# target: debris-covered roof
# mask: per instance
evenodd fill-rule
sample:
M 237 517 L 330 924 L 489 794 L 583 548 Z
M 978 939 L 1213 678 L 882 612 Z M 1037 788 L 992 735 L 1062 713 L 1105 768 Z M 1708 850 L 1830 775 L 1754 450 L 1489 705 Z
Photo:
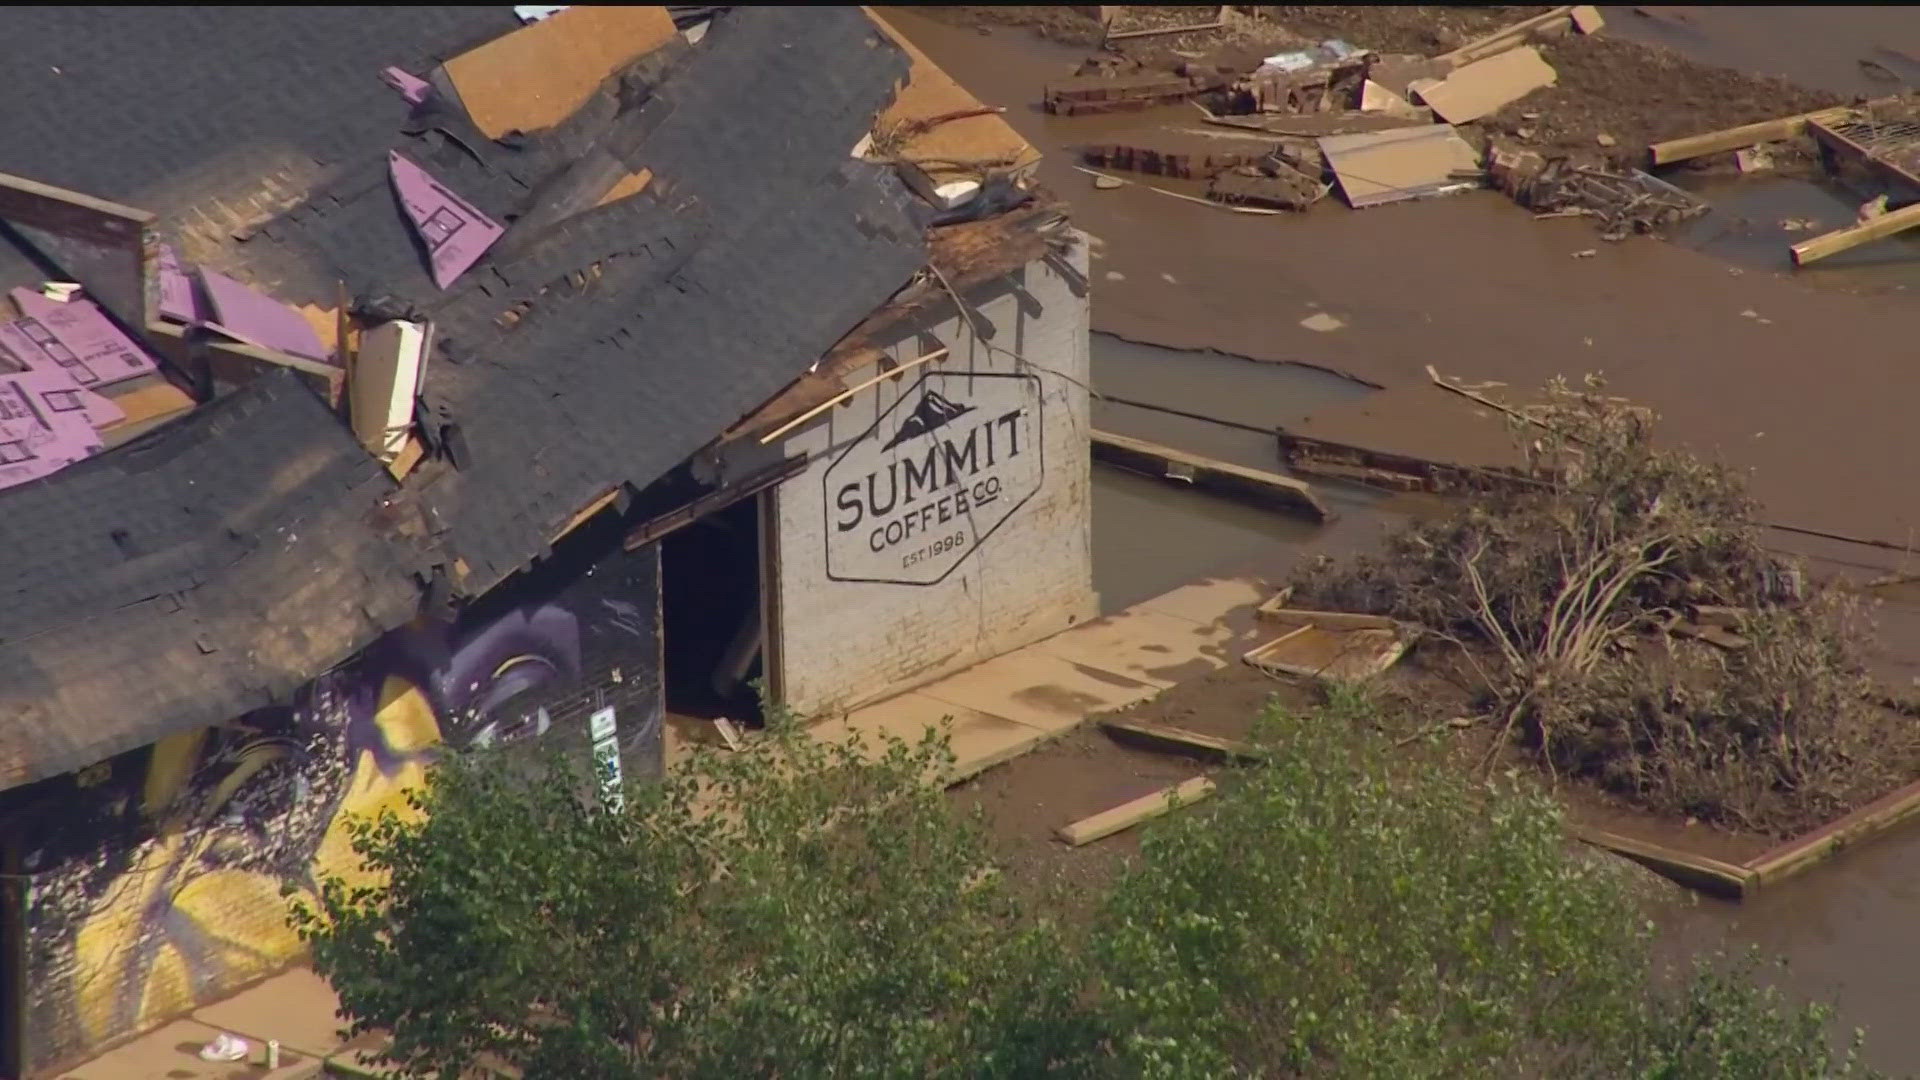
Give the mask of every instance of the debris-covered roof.
M 362 326 L 401 317 L 432 325 L 418 432 L 433 457 L 401 485 L 297 374 L 278 371 L 116 450 L 0 493 L 0 788 L 62 771 L 286 696 L 417 610 L 425 583 L 439 572 L 469 596 L 486 590 L 542 553 L 582 507 L 623 486 L 644 487 L 796 378 L 904 284 L 926 258 L 924 211 L 889 169 L 851 154 L 908 73 L 908 58 L 856 9 L 731 9 L 690 47 L 663 20 L 669 42 L 619 66 L 597 88 L 561 86 L 553 64 L 505 63 L 555 26 L 662 10 L 576 8 L 499 39 L 517 25 L 510 9 L 272 9 L 244 20 L 216 9 L 23 9 L 8 38 L 44 51 L 52 71 L 0 75 L 0 91 L 33 106 L 0 169 L 155 211 L 168 262 L 200 272 L 201 296 L 161 297 L 176 311 L 224 301 L 306 339 L 226 286 L 228 280 L 303 313 L 325 353 L 342 347 L 331 330 L 343 290 Z M 494 68 L 541 84 L 486 107 L 448 74 L 475 44 L 511 45 Z M 436 211 L 503 228 L 461 272 L 432 259 L 450 231 Z M 524 106 L 568 99 L 562 120 L 532 131 L 502 129 Z M 395 175 L 425 176 L 444 193 L 408 188 Z
M 52 479 L 0 493 L 0 531 L 7 557 L 0 561 L 0 790 L 88 764 L 181 728 L 219 723 L 276 700 L 416 612 L 418 550 L 385 507 L 398 486 L 317 398 L 289 372 L 275 372 L 116 452 L 77 462 Z

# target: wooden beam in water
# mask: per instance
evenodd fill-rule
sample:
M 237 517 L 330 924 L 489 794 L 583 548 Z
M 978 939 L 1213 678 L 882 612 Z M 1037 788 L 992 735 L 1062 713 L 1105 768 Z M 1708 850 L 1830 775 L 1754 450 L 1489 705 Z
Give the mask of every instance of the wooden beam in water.
M 1790 250 L 1795 266 L 1803 266 L 1870 242 L 1889 237 L 1906 230 L 1920 226 L 1920 202 L 1900 210 L 1888 212 L 1866 221 L 1815 237 L 1792 246 Z
M 1836 107 L 1653 144 L 1648 147 L 1652 165 L 1666 165 L 1703 156 L 1791 138 L 1805 132 L 1810 121 L 1842 119 L 1851 111 L 1844 107 Z
M 1332 516 L 1308 484 L 1297 479 L 1208 458 L 1126 436 L 1095 430 L 1091 434 L 1093 458 L 1109 464 L 1147 475 L 1177 480 L 1257 502 L 1275 504 L 1324 523 Z

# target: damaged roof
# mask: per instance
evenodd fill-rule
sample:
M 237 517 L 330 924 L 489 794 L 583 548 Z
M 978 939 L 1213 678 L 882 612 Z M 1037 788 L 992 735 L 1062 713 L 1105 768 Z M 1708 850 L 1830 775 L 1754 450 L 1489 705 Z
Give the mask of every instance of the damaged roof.
M 910 278 L 926 259 L 923 212 L 890 170 L 849 156 L 908 71 L 907 57 L 855 8 L 741 8 L 720 17 L 696 47 L 675 38 L 608 81 L 566 120 L 544 130 L 487 138 L 459 102 L 458 87 L 430 64 L 513 26 L 506 9 L 274 9 L 236 29 L 214 9 L 36 9 L 9 37 L 66 41 L 88 27 L 73 73 L 98 72 L 114 88 L 49 89 L 42 75 L 0 74 L 64 115 L 0 151 L 0 168 L 153 209 L 185 258 L 292 305 L 334 306 L 344 284 L 365 320 L 424 317 L 435 328 L 419 432 L 440 457 L 398 486 L 322 401 L 287 371 L 268 376 L 123 448 L 0 494 L 0 538 L 15 555 L 0 582 L 0 786 L 13 786 L 272 702 L 412 616 L 436 567 L 463 593 L 477 596 L 541 555 L 581 507 L 623 486 L 645 487 L 788 385 Z M 394 153 L 420 167 L 507 231 L 473 268 L 441 290 L 388 177 Z M 424 77 L 440 91 L 419 111 L 378 76 L 389 63 Z M 82 114 L 89 134 L 77 148 L 53 136 Z M 138 79 L 105 62 L 146 56 Z
M 182 728 L 221 723 L 279 699 L 339 660 L 343 645 L 366 642 L 411 617 L 418 605 L 420 553 L 384 519 L 383 508 L 398 486 L 315 396 L 284 370 L 269 374 L 118 451 L 75 463 L 56 477 L 0 493 L 0 531 L 7 553 L 0 576 L 0 790 L 89 764 Z

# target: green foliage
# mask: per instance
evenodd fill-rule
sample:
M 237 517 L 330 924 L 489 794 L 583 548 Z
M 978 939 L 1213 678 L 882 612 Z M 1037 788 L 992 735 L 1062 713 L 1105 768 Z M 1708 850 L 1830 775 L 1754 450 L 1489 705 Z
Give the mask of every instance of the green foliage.
M 941 732 L 914 746 L 893 742 L 868 755 L 852 745 L 826 746 L 783 724 L 745 753 L 705 752 L 661 783 L 634 786 L 619 812 L 602 809 L 588 779 L 555 760 L 536 770 L 510 769 L 499 756 L 445 761 L 417 803 L 424 820 L 360 822 L 354 841 L 390 885 L 381 890 L 323 881 L 319 906 L 295 913 L 319 971 L 332 980 L 357 1030 L 391 1031 L 389 1062 L 407 1075 L 460 1075 L 475 1064 L 516 1067 L 529 1077 L 1035 1075 L 1055 1053 L 1038 1018 L 1071 1013 L 1078 987 L 1050 926 L 1016 921 L 973 826 L 950 815 L 940 787 L 924 781 L 949 760 Z
M 1211 809 L 1171 820 L 1147 839 L 1143 864 L 1112 897 L 1112 928 L 1102 941 L 1126 1051 L 1140 1075 L 1171 1078 L 1233 1075 L 1448 1076 L 1527 1073 L 1615 1075 L 1609 1062 L 1592 1057 L 1594 1035 L 1631 1024 L 1646 958 L 1620 945 L 1637 934 L 1632 908 L 1602 871 L 1566 857 L 1556 807 L 1534 792 L 1477 790 L 1435 769 L 1389 769 L 1375 743 L 1358 735 L 1350 698 L 1311 718 L 1270 713 L 1260 735 L 1276 749 L 1270 765 L 1240 773 Z
M 439 766 L 418 822 L 364 822 L 355 839 L 387 888 L 324 882 L 319 909 L 301 909 L 302 930 L 358 1029 L 392 1032 L 391 1060 L 407 1075 L 459 1075 L 475 1063 L 513 1067 L 529 1077 L 871 1077 L 1586 1076 L 1794 1078 L 1846 1074 L 1825 1041 L 1826 1012 L 1791 1007 L 1741 971 L 1701 973 L 1652 990 L 1646 928 L 1613 862 L 1569 857 L 1554 803 L 1522 785 L 1474 785 L 1441 768 L 1405 764 L 1367 730 L 1371 702 L 1347 692 L 1307 716 L 1271 709 L 1256 734 L 1273 752 L 1264 764 L 1223 773 L 1219 797 L 1151 824 L 1142 850 L 1087 925 L 1066 930 L 1013 909 L 977 823 L 955 819 L 937 780 L 950 760 L 942 733 L 869 752 L 815 742 L 787 721 L 743 753 L 706 752 L 661 783 L 633 787 L 620 810 L 602 808 L 590 779 L 559 765 L 516 771 L 499 754 Z

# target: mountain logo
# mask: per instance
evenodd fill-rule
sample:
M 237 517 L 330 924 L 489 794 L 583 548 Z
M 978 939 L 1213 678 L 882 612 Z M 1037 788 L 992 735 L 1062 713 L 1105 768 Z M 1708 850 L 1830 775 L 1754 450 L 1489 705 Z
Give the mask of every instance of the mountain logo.
M 905 442 L 933 431 L 972 411 L 974 406 L 957 404 L 931 389 L 923 389 L 921 398 L 894 436 L 884 445 L 883 450 L 891 450 Z

